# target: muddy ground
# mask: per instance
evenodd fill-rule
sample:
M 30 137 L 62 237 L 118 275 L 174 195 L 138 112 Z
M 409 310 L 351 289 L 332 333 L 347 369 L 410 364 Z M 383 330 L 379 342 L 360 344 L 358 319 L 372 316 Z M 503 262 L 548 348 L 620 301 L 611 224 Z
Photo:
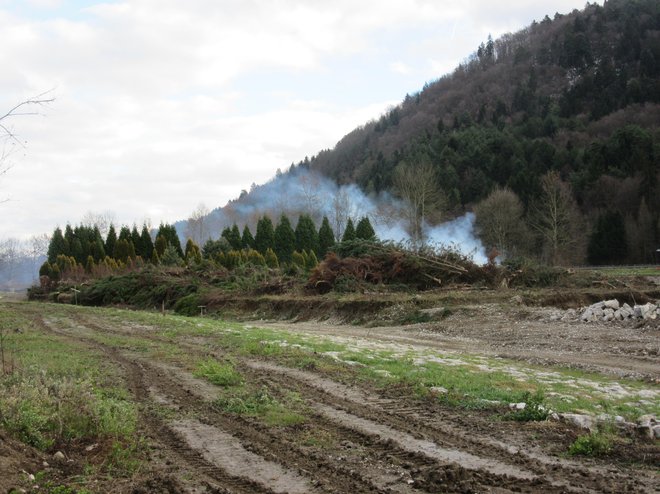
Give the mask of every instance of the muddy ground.
M 363 382 L 341 382 L 312 368 L 292 369 L 262 357 L 242 357 L 235 363 L 245 377 L 277 394 L 294 391 L 310 410 L 310 419 L 300 425 L 269 427 L 253 417 L 228 414 L 212 404 L 218 389 L 179 366 L 133 348 L 100 343 L 99 335 L 129 335 L 148 340 L 162 339 L 153 328 L 107 320 L 81 307 L 68 312 L 66 317 L 51 318 L 45 305 L 23 304 L 40 329 L 83 343 L 100 352 L 122 372 L 131 393 L 141 406 L 141 429 L 150 444 L 144 467 L 132 478 L 97 485 L 100 492 L 277 493 L 506 493 L 510 492 L 583 493 L 660 492 L 660 457 L 656 442 L 640 442 L 633 451 L 603 458 L 570 457 L 565 452 L 581 431 L 557 421 L 519 423 L 498 419 L 491 411 L 457 409 L 432 400 L 421 400 L 398 389 L 378 389 Z M 641 377 L 655 390 L 660 376 L 660 332 L 657 325 L 585 324 L 575 321 L 558 321 L 556 310 L 518 306 L 505 311 L 499 304 L 464 307 L 439 321 L 408 326 L 371 328 L 334 324 L 330 321 L 293 323 L 258 321 L 251 324 L 316 335 L 361 345 L 440 349 L 449 352 L 508 357 L 536 364 L 557 364 L 579 367 L 610 375 Z M 7 492 L 10 477 L 20 484 L 18 471 L 32 468 L 44 458 L 0 435 L 0 464 L 6 475 L 0 478 L 0 492 Z M 201 336 L 177 342 L 191 355 L 223 357 L 223 350 Z M 84 464 L 84 453 L 68 452 L 72 463 L 58 475 L 64 480 L 76 474 L 76 465 Z

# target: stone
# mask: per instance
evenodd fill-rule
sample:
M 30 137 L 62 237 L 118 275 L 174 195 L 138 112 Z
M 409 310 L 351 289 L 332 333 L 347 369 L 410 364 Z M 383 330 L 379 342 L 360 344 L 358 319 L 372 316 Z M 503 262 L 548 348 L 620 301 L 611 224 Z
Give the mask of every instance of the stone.
M 593 320 L 593 312 L 591 308 L 588 308 L 583 312 L 581 317 L 582 321 L 589 322 Z
M 604 307 L 616 310 L 620 308 L 620 304 L 619 304 L 618 300 L 614 299 L 610 300 L 608 300 L 603 303 L 604 305 Z
M 521 402 L 519 403 L 511 403 L 509 404 L 509 408 L 513 410 L 519 410 L 517 411 L 523 410 L 526 408 L 526 404 L 525 402 Z
M 604 316 L 604 311 L 603 309 L 599 307 L 594 307 L 596 308 L 592 308 L 592 310 L 593 316 L 595 320 L 599 320 L 603 318 Z
M 654 439 L 660 439 L 660 425 L 657 425 L 652 428 L 654 436 Z
M 57 451 L 53 456 L 53 459 L 57 461 L 63 461 L 65 460 L 65 456 L 61 451 Z
M 446 394 L 449 392 L 446 388 L 439 386 L 434 386 L 430 388 L 429 387 L 429 392 L 433 395 L 437 395 Z
M 603 312 L 603 320 L 606 321 L 610 321 L 614 320 L 615 316 L 614 318 L 615 311 L 611 308 L 605 308 Z
M 588 430 L 592 431 L 594 427 L 594 420 L 592 416 L 573 413 L 563 413 L 559 415 L 560 419 L 565 422 L 573 425 L 579 428 Z

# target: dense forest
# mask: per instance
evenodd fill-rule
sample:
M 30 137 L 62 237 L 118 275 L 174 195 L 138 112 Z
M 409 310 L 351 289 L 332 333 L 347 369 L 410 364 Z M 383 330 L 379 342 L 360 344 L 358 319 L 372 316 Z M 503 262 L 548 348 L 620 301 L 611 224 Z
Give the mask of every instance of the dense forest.
M 608 0 L 603 6 L 587 4 L 584 10 L 541 20 L 518 32 L 487 40 L 451 74 L 428 84 L 417 94 L 407 95 L 401 104 L 344 137 L 333 150 L 325 150 L 293 167 L 317 171 L 341 184 L 356 183 L 369 195 L 388 191 L 405 198 L 405 170 L 431 171 L 429 176 L 443 197 L 429 205 L 429 213 L 441 208 L 443 218 L 475 209 L 479 234 L 488 247 L 510 255 L 540 252 L 545 261 L 555 263 L 633 263 L 652 262 L 659 246 L 660 194 L 658 188 L 660 165 L 660 4 L 655 0 Z M 493 218 L 494 209 L 504 213 Z

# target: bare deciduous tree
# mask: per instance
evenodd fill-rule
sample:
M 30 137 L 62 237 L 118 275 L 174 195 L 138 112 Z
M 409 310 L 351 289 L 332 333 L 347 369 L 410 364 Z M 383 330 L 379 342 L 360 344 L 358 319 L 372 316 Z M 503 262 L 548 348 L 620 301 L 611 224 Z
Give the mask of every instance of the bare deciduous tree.
M 436 172 L 432 165 L 429 161 L 423 160 L 411 165 L 404 162 L 400 163 L 395 170 L 394 184 L 399 196 L 405 201 L 403 212 L 408 232 L 414 245 L 421 247 L 425 241 L 423 229 L 429 215 L 441 213 L 446 206 L 447 201 L 443 190 L 438 186 Z
M 25 147 L 25 142 L 20 139 L 13 129 L 11 122 L 16 117 L 32 115 L 38 115 L 39 111 L 33 111 L 55 100 L 49 96 L 51 91 L 47 91 L 36 96 L 25 100 L 17 104 L 3 115 L 0 115 L 0 141 L 2 141 L 0 152 L 0 177 L 6 174 L 11 167 L 9 160 L 10 157 L 16 150 Z M 0 202 L 4 202 L 9 199 L 0 199 Z
M 485 199 L 475 206 L 475 226 L 481 240 L 489 248 L 495 248 L 504 258 L 525 250 L 528 241 L 529 233 L 523 218 L 524 212 L 524 206 L 516 194 L 510 188 L 497 188 Z
M 204 203 L 200 203 L 192 213 L 187 222 L 186 231 L 185 235 L 198 245 L 203 245 L 210 236 L 208 225 L 208 215 L 211 213 Z
M 531 206 L 530 225 L 540 236 L 543 246 L 543 256 L 546 261 L 554 265 L 568 263 L 581 262 L 584 257 L 584 234 L 581 215 L 574 200 L 569 184 L 561 180 L 558 172 L 552 170 L 542 177 L 541 182 L 542 192 L 537 202 Z
M 104 238 L 106 237 L 110 226 L 115 222 L 115 213 L 111 211 L 107 210 L 108 211 L 98 212 L 89 211 L 84 214 L 81 220 L 82 225 L 92 228 L 95 226 L 99 229 L 100 234 Z

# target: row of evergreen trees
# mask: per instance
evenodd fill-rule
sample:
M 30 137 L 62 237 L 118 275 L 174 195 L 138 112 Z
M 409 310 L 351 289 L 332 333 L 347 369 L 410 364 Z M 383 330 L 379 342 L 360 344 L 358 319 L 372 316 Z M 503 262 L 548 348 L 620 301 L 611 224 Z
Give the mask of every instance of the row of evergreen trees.
M 105 240 L 97 226 L 66 226 L 64 232 L 57 226 L 52 236 L 48 250 L 48 258 L 40 270 L 40 275 L 47 275 L 52 279 L 59 279 L 61 275 L 77 270 L 87 274 L 114 272 L 132 266 L 140 266 L 147 262 L 166 265 L 200 264 L 203 258 L 213 261 L 229 269 L 246 263 L 274 267 L 293 264 L 308 269 L 316 265 L 336 244 L 335 236 L 326 216 L 318 230 L 309 215 L 301 215 L 294 230 L 287 215 L 282 215 L 276 227 L 268 216 L 264 216 L 258 221 L 255 236 L 246 224 L 241 234 L 236 224 L 224 229 L 219 240 L 208 240 L 202 250 L 190 238 L 183 250 L 174 225 L 160 224 L 154 242 L 147 226 L 143 225 L 141 232 L 135 227 L 122 226 L 117 234 L 114 225 L 110 226 Z M 355 227 L 353 221 L 349 219 L 341 241 L 359 239 L 376 240 L 375 232 L 368 218 L 364 216 Z
M 203 252 L 205 257 L 210 258 L 218 251 L 231 249 L 237 251 L 248 249 L 253 249 L 265 256 L 268 249 L 272 249 L 280 263 L 288 264 L 292 262 L 294 252 L 304 252 L 313 253 L 319 259 L 323 259 L 328 252 L 333 248 L 337 240 L 327 217 L 323 218 L 320 228 L 317 230 L 312 218 L 308 215 L 304 214 L 300 216 L 294 230 L 288 217 L 282 213 L 278 224 L 274 226 L 270 217 L 264 215 L 257 223 L 255 236 L 253 235 L 248 226 L 244 226 L 242 233 L 236 224 L 224 229 L 219 240 L 210 240 L 204 246 Z M 368 217 L 364 216 L 355 227 L 352 219 L 348 219 L 341 241 L 348 241 L 357 239 L 376 240 L 376 235 Z
M 108 257 L 126 263 L 128 259 L 134 259 L 140 257 L 144 260 L 152 260 L 155 250 L 160 256 L 168 246 L 172 246 L 180 257 L 184 255 L 174 226 L 167 224 L 161 224 L 154 243 L 148 228 L 144 224 L 140 233 L 135 225 L 131 229 L 127 226 L 122 226 L 118 236 L 114 225 L 110 225 L 105 241 L 98 227 L 94 226 L 79 225 L 74 228 L 67 224 L 64 233 L 58 226 L 54 231 L 49 244 L 47 255 L 49 264 L 55 264 L 59 255 L 73 258 L 77 264 L 85 265 L 90 255 L 96 264 Z

